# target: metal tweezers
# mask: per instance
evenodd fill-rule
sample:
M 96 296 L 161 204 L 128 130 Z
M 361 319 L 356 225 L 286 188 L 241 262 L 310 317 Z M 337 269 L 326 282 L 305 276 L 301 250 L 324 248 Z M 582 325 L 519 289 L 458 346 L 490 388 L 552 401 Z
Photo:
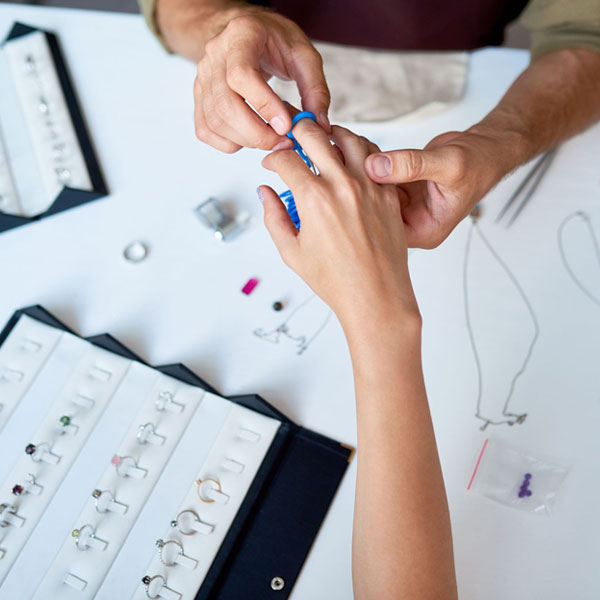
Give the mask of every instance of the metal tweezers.
M 517 204 L 515 209 L 505 227 L 510 227 L 522 211 L 536 190 L 541 180 L 546 173 L 556 153 L 557 148 L 553 148 L 542 155 L 535 163 L 519 186 L 508 200 L 496 218 L 496 223 L 502 219 L 520 197 L 523 199 Z

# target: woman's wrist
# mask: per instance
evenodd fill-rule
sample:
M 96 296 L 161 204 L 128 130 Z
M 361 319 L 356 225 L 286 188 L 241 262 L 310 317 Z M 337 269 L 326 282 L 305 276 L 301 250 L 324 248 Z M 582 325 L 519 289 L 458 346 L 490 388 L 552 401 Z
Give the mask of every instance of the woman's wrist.
M 420 343 L 422 327 L 422 320 L 417 304 L 403 302 L 394 304 L 380 305 L 369 311 L 356 311 L 351 317 L 347 316 L 340 321 L 346 337 L 353 362 L 378 363 L 383 356 L 395 355 L 397 350 L 401 352 L 420 355 Z

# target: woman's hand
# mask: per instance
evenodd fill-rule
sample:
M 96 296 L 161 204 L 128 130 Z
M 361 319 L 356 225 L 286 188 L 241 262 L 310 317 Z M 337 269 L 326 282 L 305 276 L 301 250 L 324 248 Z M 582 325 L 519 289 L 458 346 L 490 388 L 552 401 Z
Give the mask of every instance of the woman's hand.
M 353 540 L 353 591 L 357 600 L 404 598 L 457 600 L 448 509 L 422 375 L 420 345 L 420 319 L 407 268 L 407 248 L 399 190 L 396 186 L 373 183 L 364 171 L 365 156 L 378 150 L 373 144 L 340 127 L 333 127 L 332 137 L 341 152 L 331 145 L 326 132 L 307 118 L 294 127 L 294 134 L 321 174 L 314 176 L 295 152 L 286 149 L 272 153 L 263 160 L 264 167 L 276 171 L 291 188 L 302 224 L 299 232 L 295 229 L 280 199 L 272 189 L 261 185 L 266 225 L 283 258 L 337 314 L 348 340 L 355 379 L 358 443 L 358 460 Z
M 277 194 L 266 185 L 258 188 L 264 205 L 265 224 L 283 259 L 336 313 L 344 329 L 376 320 L 382 325 L 390 317 L 409 315 L 418 316 L 418 309 L 410 281 L 407 266 L 407 248 L 398 189 L 392 185 L 380 185 L 371 181 L 364 169 L 365 157 L 379 150 L 375 145 L 343 128 L 334 126 L 331 137 L 341 152 L 331 145 L 328 135 L 321 127 L 306 118 L 295 126 L 293 134 L 321 173 L 315 176 L 293 150 L 279 150 L 263 159 L 263 166 L 278 173 L 293 193 L 301 223 L 301 231 L 296 230 Z

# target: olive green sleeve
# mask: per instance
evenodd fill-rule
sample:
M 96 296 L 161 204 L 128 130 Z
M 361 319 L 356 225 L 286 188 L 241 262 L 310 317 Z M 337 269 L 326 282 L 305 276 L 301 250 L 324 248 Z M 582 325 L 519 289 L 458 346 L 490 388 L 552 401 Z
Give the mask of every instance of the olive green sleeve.
M 548 52 L 564 48 L 586 48 L 600 53 L 600 0 L 531 0 L 521 18 L 521 22 L 531 30 L 532 39 L 531 44 L 531 56 L 532 60 Z
M 166 51 L 172 53 L 171 49 L 167 45 L 161 34 L 156 21 L 156 4 L 157 0 L 138 0 L 140 10 L 149 28 Z

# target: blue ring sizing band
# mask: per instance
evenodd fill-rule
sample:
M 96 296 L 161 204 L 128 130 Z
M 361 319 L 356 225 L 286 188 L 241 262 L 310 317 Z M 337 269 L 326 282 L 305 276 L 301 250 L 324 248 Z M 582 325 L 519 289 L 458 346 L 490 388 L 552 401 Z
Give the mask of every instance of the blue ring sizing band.
M 286 134 L 294 143 L 293 148 L 303 160 L 310 169 L 312 169 L 313 165 L 301 146 L 295 138 L 293 134 L 293 128 L 299 121 L 306 118 L 310 119 L 316 123 L 316 118 L 313 112 L 307 111 L 302 111 L 294 116 L 292 119 L 292 125 L 290 131 Z M 299 230 L 300 228 L 300 220 L 297 211 L 292 191 L 288 190 L 279 195 L 281 199 L 284 203 L 287 211 L 295 227 Z

